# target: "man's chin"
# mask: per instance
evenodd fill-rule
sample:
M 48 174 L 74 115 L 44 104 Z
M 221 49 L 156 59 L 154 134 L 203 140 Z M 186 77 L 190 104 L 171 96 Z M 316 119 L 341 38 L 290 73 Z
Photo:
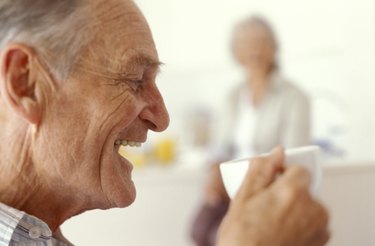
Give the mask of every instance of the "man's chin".
M 119 192 L 117 193 L 113 193 L 112 202 L 112 207 L 115 208 L 122 208 L 130 206 L 135 200 L 136 198 L 136 190 L 133 182 L 131 181 L 129 185 L 127 185 L 126 190 L 126 191 Z
M 124 208 L 129 206 L 134 203 L 134 202 L 136 198 L 136 194 L 135 193 L 132 197 L 128 197 L 127 199 L 122 200 L 116 204 L 116 207 L 119 208 Z

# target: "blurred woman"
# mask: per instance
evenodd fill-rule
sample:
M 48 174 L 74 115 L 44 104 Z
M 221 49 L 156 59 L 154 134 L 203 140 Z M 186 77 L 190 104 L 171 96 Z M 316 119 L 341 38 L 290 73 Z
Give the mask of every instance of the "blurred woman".
M 232 91 L 226 104 L 227 108 L 222 118 L 218 121 L 220 125 L 219 129 L 215 135 L 219 137 L 216 141 L 215 153 L 210 173 L 210 177 L 205 188 L 205 199 L 193 223 L 192 232 L 192 238 L 198 246 L 208 246 L 215 245 L 216 231 L 229 205 L 229 199 L 223 186 L 218 167 L 218 163 L 231 159 L 242 158 L 268 152 L 276 146 L 281 145 L 288 148 L 310 144 L 310 109 L 308 97 L 296 86 L 283 77 L 280 72 L 276 57 L 278 49 L 278 44 L 273 30 L 266 20 L 256 16 L 251 16 L 238 24 L 234 29 L 232 37 L 232 53 L 245 72 L 245 76 L 242 83 Z

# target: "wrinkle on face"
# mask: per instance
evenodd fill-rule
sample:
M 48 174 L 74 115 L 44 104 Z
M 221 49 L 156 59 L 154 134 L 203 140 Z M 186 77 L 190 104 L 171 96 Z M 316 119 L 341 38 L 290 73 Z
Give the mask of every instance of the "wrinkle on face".
M 164 64 L 158 60 L 160 59 L 149 54 L 150 52 L 144 50 L 138 49 L 130 49 L 122 54 L 116 57 L 105 56 L 104 64 L 99 64 L 91 59 L 86 59 L 83 65 L 79 68 L 82 73 L 90 74 L 96 77 L 101 78 L 101 80 L 105 81 L 105 84 L 112 85 L 117 85 L 120 81 L 126 80 L 133 79 L 138 76 L 147 68 L 151 67 L 155 69 L 157 74 L 160 70 L 160 66 Z
M 68 151 L 64 151 L 63 161 L 64 165 L 61 165 L 62 160 L 60 155 L 56 155 L 56 146 L 53 144 L 45 143 L 45 153 L 48 157 L 48 163 L 46 163 L 46 172 L 47 173 L 43 174 L 48 176 L 48 173 L 53 173 L 57 177 L 62 181 L 67 182 L 66 175 L 75 176 L 70 174 L 71 170 L 76 169 L 77 163 L 81 162 L 77 157 L 82 150 L 82 143 L 85 142 L 85 139 L 68 138 L 58 142 L 59 146 L 58 147 L 59 149 L 70 150 Z M 42 136 L 46 139 L 57 139 L 61 140 L 58 135 L 54 136 L 48 135 L 50 136 Z M 89 125 L 86 127 L 80 127 L 81 131 L 85 131 L 85 129 L 89 129 Z M 76 135 L 73 129 L 71 133 L 67 132 L 66 135 Z M 84 138 L 90 135 L 86 133 L 80 134 Z M 85 124 L 85 122 L 80 121 L 80 124 Z M 74 178 L 73 180 L 69 183 L 74 183 Z M 75 178 L 80 179 L 79 175 Z M 53 170 L 50 169 L 53 168 Z
M 139 26 L 140 27 L 144 28 L 144 24 L 147 23 L 143 15 L 139 9 L 133 1 L 129 0 L 107 0 L 105 1 L 96 1 L 91 9 L 94 13 L 94 19 L 92 22 L 92 26 L 101 30 L 108 31 L 108 26 L 113 27 L 111 26 L 115 25 L 122 28 L 128 28 L 130 22 L 132 26 L 131 28 L 135 27 L 137 30 Z
M 122 95 L 124 95 L 124 97 L 116 107 L 110 112 L 106 115 L 99 127 L 99 131 L 101 131 L 103 129 L 107 122 L 112 120 L 114 115 L 126 104 L 130 104 L 130 100 L 131 100 L 129 92 L 130 94 L 130 89 L 125 89 L 117 96 Z
M 136 47 L 141 48 L 154 49 L 156 51 L 154 42 L 152 38 L 151 31 L 146 20 L 134 2 L 129 0 L 109 0 L 105 1 L 97 1 L 92 8 L 93 15 L 90 27 L 96 35 L 93 43 L 97 44 L 89 53 L 101 58 L 108 56 L 109 60 L 102 64 L 108 64 L 114 57 L 118 57 L 118 54 L 124 54 L 128 50 Z M 127 42 L 133 39 L 137 39 L 137 43 Z

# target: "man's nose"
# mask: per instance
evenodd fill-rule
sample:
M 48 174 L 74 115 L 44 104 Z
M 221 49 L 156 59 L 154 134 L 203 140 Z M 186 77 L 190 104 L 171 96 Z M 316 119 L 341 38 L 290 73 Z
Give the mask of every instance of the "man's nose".
M 153 131 L 160 132 L 165 130 L 168 126 L 170 121 L 168 112 L 164 103 L 163 98 L 158 89 L 155 84 L 155 86 L 152 91 L 147 97 L 147 105 L 145 109 L 141 112 L 140 117 L 143 121 L 146 121 L 146 125 L 147 123 L 149 129 Z

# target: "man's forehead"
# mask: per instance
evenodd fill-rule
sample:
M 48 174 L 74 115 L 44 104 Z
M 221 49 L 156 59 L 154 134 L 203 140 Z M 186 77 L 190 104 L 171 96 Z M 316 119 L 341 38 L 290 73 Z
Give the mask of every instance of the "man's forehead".
M 158 57 L 142 51 L 138 50 L 129 50 L 122 55 L 115 58 L 108 56 L 105 60 L 103 64 L 97 64 L 95 60 L 88 60 L 83 67 L 83 70 L 92 74 L 95 74 L 102 77 L 111 78 L 115 79 L 119 76 L 126 74 L 138 74 L 138 72 L 144 70 L 142 69 L 150 68 L 154 69 L 155 73 L 159 71 L 160 67 L 163 63 L 159 61 Z
M 145 21 L 143 15 L 136 4 L 131 0 L 99 0 L 97 1 L 93 1 L 92 5 L 92 9 L 93 25 L 106 26 L 106 29 L 110 25 L 122 25 L 125 27 L 131 23 L 135 23 L 141 21 Z
M 161 63 L 159 60 L 156 48 L 153 40 L 152 35 L 146 20 L 132 0 L 113 0 L 103 1 L 96 2 L 92 26 L 95 33 L 95 38 L 88 48 L 88 56 L 84 63 L 89 66 L 91 70 L 106 72 L 117 72 L 121 70 L 136 68 L 141 66 L 146 67 L 159 67 Z

